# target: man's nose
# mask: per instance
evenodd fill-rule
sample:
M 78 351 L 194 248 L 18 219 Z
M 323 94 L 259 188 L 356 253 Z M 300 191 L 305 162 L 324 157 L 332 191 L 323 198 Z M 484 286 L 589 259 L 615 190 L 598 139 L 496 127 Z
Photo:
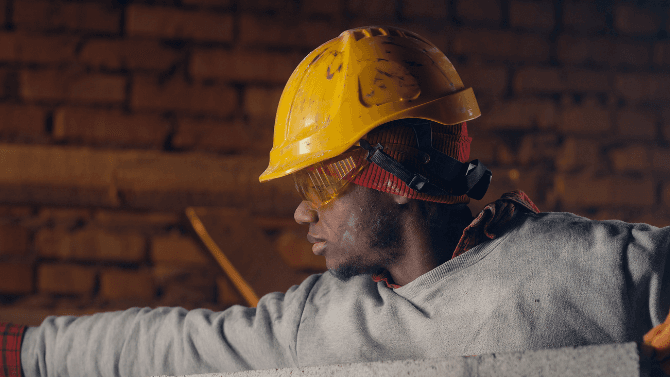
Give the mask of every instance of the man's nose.
M 316 223 L 318 220 L 318 214 L 312 203 L 308 201 L 303 200 L 296 209 L 294 213 L 294 217 L 295 221 L 299 224 Z

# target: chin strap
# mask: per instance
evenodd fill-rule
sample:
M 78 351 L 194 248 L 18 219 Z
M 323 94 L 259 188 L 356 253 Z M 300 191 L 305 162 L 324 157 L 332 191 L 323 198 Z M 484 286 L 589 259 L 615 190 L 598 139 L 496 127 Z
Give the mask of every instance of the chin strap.
M 399 178 L 409 187 L 419 192 L 434 196 L 443 195 L 459 196 L 465 194 L 469 197 L 478 200 L 482 199 L 488 188 L 493 174 L 481 163 L 477 160 L 467 163 L 463 163 L 433 148 L 432 143 L 432 130 L 430 122 L 422 120 L 412 125 L 415 133 L 419 150 L 427 155 L 424 166 L 430 178 L 419 173 L 415 170 L 395 160 L 383 151 L 384 147 L 379 143 L 374 147 L 362 138 L 359 145 L 367 151 L 366 159 Z

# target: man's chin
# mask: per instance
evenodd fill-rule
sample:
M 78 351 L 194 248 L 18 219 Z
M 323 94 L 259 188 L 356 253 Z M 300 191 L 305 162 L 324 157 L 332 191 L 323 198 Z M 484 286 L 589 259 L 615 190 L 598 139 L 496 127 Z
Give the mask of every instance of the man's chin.
M 379 268 L 366 267 L 346 264 L 342 264 L 328 269 L 329 272 L 340 281 L 347 281 L 356 276 L 376 273 L 376 272 L 380 270 Z

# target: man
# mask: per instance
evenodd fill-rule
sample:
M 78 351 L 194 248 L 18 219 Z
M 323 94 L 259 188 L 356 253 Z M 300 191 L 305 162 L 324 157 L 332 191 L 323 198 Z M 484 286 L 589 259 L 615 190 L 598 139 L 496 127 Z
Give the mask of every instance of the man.
M 522 191 L 506 194 L 473 219 L 465 204 L 472 198 L 481 199 L 489 184 L 490 172 L 477 161 L 467 163 L 470 140 L 465 122 L 480 115 L 472 90 L 465 89 L 453 66 L 437 48 L 416 34 L 390 27 L 372 27 L 349 30 L 310 53 L 293 73 L 280 100 L 269 167 L 259 179 L 263 181 L 291 175 L 304 199 L 296 210 L 295 220 L 308 225 L 314 253 L 325 256 L 330 273 L 312 276 L 286 293 L 264 295 L 256 308 L 233 307 L 219 314 L 204 310 L 186 311 L 178 308 L 138 309 L 80 317 L 49 317 L 40 327 L 27 329 L 8 325 L 3 344 L 9 345 L 3 359 L 23 368 L 26 376 L 89 375 L 174 375 L 395 359 L 439 357 L 629 341 L 644 339 L 644 352 L 664 362 L 665 371 L 670 373 L 670 325 L 662 323 L 670 307 L 670 257 L 670 229 L 614 221 L 596 222 L 566 213 L 541 213 Z

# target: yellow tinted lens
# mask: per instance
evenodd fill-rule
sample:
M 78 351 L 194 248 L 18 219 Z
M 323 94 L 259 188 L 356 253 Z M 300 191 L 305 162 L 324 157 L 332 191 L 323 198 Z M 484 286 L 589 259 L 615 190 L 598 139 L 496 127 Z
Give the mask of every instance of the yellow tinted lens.
M 303 199 L 312 202 L 317 208 L 331 201 L 341 194 L 354 177 L 367 165 L 367 161 L 364 159 L 365 153 L 361 148 L 357 148 L 347 152 L 337 158 L 313 165 L 293 174 L 297 190 Z

